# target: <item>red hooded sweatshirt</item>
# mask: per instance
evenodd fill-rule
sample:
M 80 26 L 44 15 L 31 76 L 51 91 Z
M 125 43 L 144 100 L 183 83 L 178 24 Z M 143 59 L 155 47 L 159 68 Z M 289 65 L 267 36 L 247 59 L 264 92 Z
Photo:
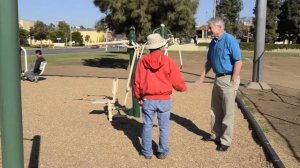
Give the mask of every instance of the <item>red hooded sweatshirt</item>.
M 145 99 L 156 100 L 166 100 L 170 99 L 170 95 L 172 94 L 172 88 L 178 91 L 182 92 L 187 90 L 187 87 L 179 70 L 178 66 L 173 59 L 168 56 L 164 55 L 161 50 L 154 50 L 148 54 L 143 56 L 139 61 L 136 68 L 134 84 L 133 85 L 133 92 L 135 97 L 139 100 Z

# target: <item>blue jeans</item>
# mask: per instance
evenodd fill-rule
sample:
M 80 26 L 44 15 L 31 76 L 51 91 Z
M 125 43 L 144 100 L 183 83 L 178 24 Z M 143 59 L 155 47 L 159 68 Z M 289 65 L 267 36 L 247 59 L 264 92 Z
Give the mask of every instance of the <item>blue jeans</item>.
M 171 109 L 171 100 L 144 100 L 143 103 L 143 111 L 142 109 L 143 114 L 142 119 L 143 117 L 143 121 L 142 142 L 142 149 L 141 151 L 143 155 L 148 156 L 152 156 L 153 152 L 152 147 L 152 131 L 154 120 L 155 113 L 157 112 L 158 123 L 159 127 L 159 139 L 158 152 L 167 154 L 169 151 L 169 147 L 168 143 L 169 139 L 169 124 Z

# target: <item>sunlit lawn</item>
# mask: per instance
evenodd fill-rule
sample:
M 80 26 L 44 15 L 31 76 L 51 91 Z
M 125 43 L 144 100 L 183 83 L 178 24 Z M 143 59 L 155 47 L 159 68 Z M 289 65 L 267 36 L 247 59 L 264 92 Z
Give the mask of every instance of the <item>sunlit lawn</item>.
M 90 59 L 109 58 L 128 59 L 129 55 L 125 53 L 119 53 L 101 52 L 87 52 L 83 53 L 76 53 L 60 54 L 44 55 L 44 56 L 48 63 L 49 63 L 52 65 L 62 65 L 81 64 L 85 60 Z M 29 56 L 28 59 L 28 64 L 34 64 L 35 58 L 37 57 L 33 56 Z M 24 62 L 24 57 L 22 57 L 22 62 Z
M 62 65 L 79 64 L 83 64 L 81 63 L 85 61 L 83 60 L 91 59 L 110 58 L 123 59 L 128 60 L 129 58 L 129 54 L 127 53 L 122 53 L 102 52 L 96 51 L 94 52 L 76 53 L 62 54 L 44 55 L 44 56 L 49 64 L 54 65 Z M 300 58 L 300 53 L 294 52 L 265 52 L 264 56 L 267 57 L 296 57 Z M 182 57 L 184 57 L 184 59 L 188 59 L 188 57 L 193 57 L 197 56 L 205 58 L 207 53 L 206 51 L 186 51 L 182 52 Z M 253 51 L 242 51 L 243 58 L 246 58 L 253 59 L 254 53 Z M 28 64 L 34 64 L 35 56 L 29 56 L 28 59 Z M 170 50 L 169 55 L 176 57 L 179 55 L 177 51 L 171 51 Z M 24 62 L 24 57 L 22 57 L 22 62 Z

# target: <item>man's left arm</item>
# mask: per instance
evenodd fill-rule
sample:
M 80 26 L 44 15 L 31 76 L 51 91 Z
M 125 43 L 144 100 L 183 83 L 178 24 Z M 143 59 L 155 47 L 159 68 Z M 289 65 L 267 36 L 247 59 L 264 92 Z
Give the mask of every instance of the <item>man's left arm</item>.
M 231 44 L 234 63 L 233 68 L 233 74 L 231 79 L 235 84 L 236 82 L 237 81 L 240 74 L 241 69 L 242 65 L 242 56 L 239 44 L 235 38 L 233 41 L 232 39 L 232 46 Z

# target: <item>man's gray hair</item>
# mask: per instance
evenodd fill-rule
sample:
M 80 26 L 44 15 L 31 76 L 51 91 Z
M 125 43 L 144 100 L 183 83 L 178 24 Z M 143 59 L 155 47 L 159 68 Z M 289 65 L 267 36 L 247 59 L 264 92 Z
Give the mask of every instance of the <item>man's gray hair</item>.
M 208 22 L 208 25 L 211 25 L 218 26 L 223 29 L 225 29 L 225 25 L 223 19 L 219 17 L 215 17 L 211 18 Z

